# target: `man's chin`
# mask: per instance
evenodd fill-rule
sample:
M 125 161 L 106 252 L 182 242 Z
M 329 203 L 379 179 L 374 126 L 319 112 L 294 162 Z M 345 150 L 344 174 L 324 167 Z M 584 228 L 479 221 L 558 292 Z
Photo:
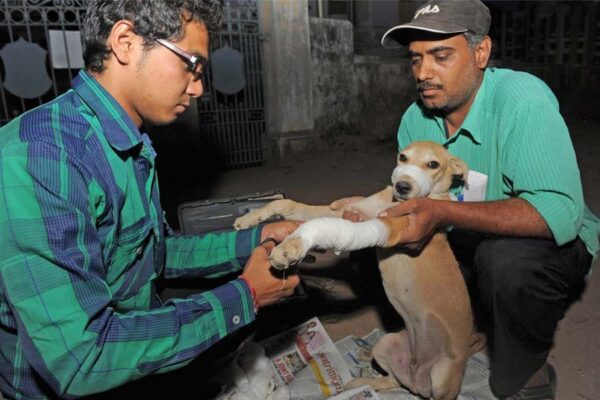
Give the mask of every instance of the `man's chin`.
M 180 115 L 174 115 L 170 117 L 148 119 L 144 121 L 146 126 L 147 125 L 158 127 L 165 126 L 169 125 L 173 123 L 178 119 Z
M 420 97 L 421 104 L 428 109 L 434 111 L 443 109 L 443 106 L 441 105 L 433 99 Z

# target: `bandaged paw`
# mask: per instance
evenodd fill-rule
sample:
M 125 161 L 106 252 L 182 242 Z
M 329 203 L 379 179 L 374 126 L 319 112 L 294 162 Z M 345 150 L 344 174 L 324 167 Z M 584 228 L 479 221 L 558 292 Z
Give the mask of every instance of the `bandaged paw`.
M 279 270 L 283 270 L 288 268 L 291 266 L 296 264 L 304 258 L 310 249 L 310 247 L 306 245 L 301 237 L 295 236 L 296 237 L 290 236 L 279 245 L 274 248 L 271 252 L 269 259 L 273 267 Z

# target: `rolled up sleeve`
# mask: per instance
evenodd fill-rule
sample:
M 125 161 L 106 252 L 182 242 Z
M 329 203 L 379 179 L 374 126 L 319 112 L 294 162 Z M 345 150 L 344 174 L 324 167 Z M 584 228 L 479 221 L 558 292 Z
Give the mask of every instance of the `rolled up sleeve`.
M 573 146 L 566 125 L 555 104 L 546 99 L 540 99 L 522 107 L 515 125 L 515 132 L 511 134 L 510 145 L 506 149 L 507 157 L 513 159 L 509 163 L 512 167 L 507 173 L 513 185 L 513 193 L 530 203 L 539 213 L 546 222 L 557 244 L 561 245 L 573 240 L 577 237 L 583 221 L 584 203 L 580 175 Z

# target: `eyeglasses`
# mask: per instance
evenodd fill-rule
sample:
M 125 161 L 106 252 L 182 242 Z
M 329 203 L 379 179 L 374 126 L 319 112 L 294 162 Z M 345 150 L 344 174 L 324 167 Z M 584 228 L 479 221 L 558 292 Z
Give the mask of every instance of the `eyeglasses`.
M 195 80 L 199 80 L 202 79 L 203 74 L 206 69 L 207 64 L 207 60 L 203 57 L 190 54 L 169 41 L 162 39 L 157 38 L 155 41 L 167 48 L 173 52 L 186 62 L 189 72 L 191 72 Z

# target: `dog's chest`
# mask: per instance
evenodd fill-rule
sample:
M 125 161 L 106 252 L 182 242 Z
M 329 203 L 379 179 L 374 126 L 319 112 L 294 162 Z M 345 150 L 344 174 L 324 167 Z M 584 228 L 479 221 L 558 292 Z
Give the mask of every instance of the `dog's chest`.
M 419 285 L 416 284 L 416 271 L 412 258 L 406 255 L 390 249 L 378 249 L 377 252 L 380 272 L 383 284 L 387 297 L 399 313 L 405 318 L 409 315 L 414 315 L 414 312 L 418 310 L 419 299 Z

